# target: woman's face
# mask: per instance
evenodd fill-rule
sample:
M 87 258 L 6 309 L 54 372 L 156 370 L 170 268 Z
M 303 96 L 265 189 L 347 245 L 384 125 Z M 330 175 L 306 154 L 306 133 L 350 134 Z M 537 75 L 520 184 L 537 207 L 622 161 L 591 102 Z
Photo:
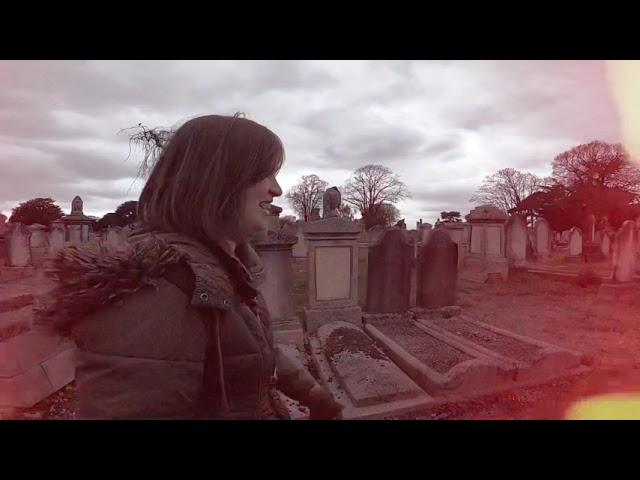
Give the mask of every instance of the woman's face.
M 241 230 L 239 240 L 244 242 L 253 236 L 268 229 L 268 218 L 270 215 L 270 205 L 274 197 L 282 196 L 282 190 L 274 175 L 272 175 L 246 189 L 242 195 L 242 199 L 239 226 Z

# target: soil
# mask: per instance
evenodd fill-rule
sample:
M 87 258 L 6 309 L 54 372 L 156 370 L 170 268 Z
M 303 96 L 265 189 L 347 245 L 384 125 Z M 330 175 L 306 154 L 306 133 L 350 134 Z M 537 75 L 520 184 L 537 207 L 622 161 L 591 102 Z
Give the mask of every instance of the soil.
M 466 316 L 501 328 L 584 353 L 590 368 L 588 372 L 534 387 L 522 388 L 465 402 L 456 402 L 394 418 L 413 419 L 564 419 L 569 407 L 580 401 L 604 394 L 628 393 L 640 396 L 640 298 L 625 298 L 618 301 L 598 298 L 598 286 L 579 287 L 575 281 L 558 280 L 527 273 L 517 273 L 501 284 L 483 285 L 466 282 L 459 282 L 458 303 Z
M 446 374 L 453 367 L 462 362 L 473 359 L 471 356 L 455 348 L 428 334 L 419 328 L 405 320 L 396 322 L 378 322 L 374 321 L 370 322 L 383 333 L 400 345 L 411 354 L 438 373 Z
M 351 328 L 340 327 L 332 331 L 326 341 L 324 352 L 329 359 L 332 359 L 340 353 L 347 352 L 356 354 L 361 353 L 374 359 L 383 360 L 387 360 L 387 358 L 378 348 L 368 336 L 364 333 Z
M 541 347 L 525 343 L 513 338 L 508 337 L 457 318 L 451 319 L 434 319 L 429 322 L 450 332 L 467 339 L 475 343 L 508 357 L 526 362 L 532 362 L 539 357 Z

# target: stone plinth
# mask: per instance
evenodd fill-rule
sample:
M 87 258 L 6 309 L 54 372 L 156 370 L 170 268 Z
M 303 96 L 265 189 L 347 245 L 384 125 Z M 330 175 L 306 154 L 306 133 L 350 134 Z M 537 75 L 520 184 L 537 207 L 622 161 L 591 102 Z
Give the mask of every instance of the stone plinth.
M 491 206 L 482 206 L 474 209 L 465 217 L 471 229 L 469 247 L 469 252 L 464 259 L 461 277 L 473 281 L 484 282 L 491 276 L 500 275 L 505 281 L 508 277 L 508 260 L 506 256 L 506 242 L 505 225 L 509 217 L 498 209 Z
M 326 322 L 339 320 L 353 323 L 357 325 L 361 325 L 361 309 L 358 304 L 359 237 L 362 226 L 345 218 L 330 217 L 305 224 L 304 233 L 308 248 L 308 272 L 309 278 L 308 307 L 305 311 L 306 328 L 311 333 L 315 332 L 319 326 Z

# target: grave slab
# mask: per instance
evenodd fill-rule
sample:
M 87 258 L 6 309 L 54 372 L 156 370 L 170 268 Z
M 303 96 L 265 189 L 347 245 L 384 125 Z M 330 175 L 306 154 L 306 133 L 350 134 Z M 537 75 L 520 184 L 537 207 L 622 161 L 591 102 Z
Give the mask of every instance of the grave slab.
M 323 325 L 316 334 L 309 338 L 313 363 L 321 378 L 323 384 L 339 402 L 345 405 L 342 418 L 349 419 L 378 418 L 424 407 L 432 403 L 433 399 L 400 370 L 386 355 L 375 346 L 373 342 L 362 330 L 347 322 L 334 322 Z
M 426 391 L 435 398 L 456 398 L 477 393 L 489 387 L 493 388 L 510 384 L 518 366 L 511 361 L 504 361 L 484 354 L 463 344 L 452 343 L 437 332 L 425 331 L 420 323 L 405 319 L 404 325 L 396 323 L 388 329 L 381 325 L 365 324 L 365 330 L 399 367 Z

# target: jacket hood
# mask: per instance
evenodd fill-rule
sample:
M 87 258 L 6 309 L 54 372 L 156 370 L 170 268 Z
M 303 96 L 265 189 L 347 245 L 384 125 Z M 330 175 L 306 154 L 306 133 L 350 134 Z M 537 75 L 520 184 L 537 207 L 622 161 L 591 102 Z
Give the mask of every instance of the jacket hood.
M 56 280 L 57 285 L 44 300 L 36 311 L 36 323 L 51 328 L 59 334 L 67 335 L 72 324 L 79 319 L 96 311 L 105 306 L 122 302 L 125 297 L 145 287 L 157 288 L 159 280 L 171 266 L 185 262 L 194 274 L 195 285 L 190 304 L 196 307 L 227 309 L 231 308 L 231 300 L 235 292 L 234 283 L 229 272 L 230 262 L 241 263 L 225 257 L 224 253 L 217 254 L 200 243 L 178 234 L 146 232 L 132 235 L 126 244 L 116 248 L 103 244 L 87 244 L 80 247 L 68 247 L 58 252 L 46 267 L 46 274 Z M 244 264 L 242 268 L 248 288 L 256 292 L 259 284 L 264 276 L 264 270 L 257 254 L 247 245 L 238 249 Z

